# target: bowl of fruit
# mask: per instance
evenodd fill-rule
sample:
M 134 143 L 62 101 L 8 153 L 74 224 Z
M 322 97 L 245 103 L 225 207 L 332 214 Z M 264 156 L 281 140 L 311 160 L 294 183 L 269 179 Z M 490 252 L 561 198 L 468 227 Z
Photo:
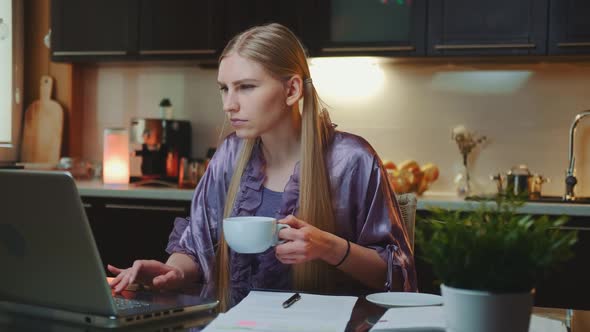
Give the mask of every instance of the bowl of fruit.
M 389 181 L 392 187 L 397 194 L 409 193 L 412 192 L 420 195 L 428 189 L 432 183 L 438 179 L 439 175 L 439 169 L 434 163 L 426 163 L 421 168 L 415 160 L 407 160 L 397 165 L 392 160 L 383 160 L 383 165 L 387 172 Z

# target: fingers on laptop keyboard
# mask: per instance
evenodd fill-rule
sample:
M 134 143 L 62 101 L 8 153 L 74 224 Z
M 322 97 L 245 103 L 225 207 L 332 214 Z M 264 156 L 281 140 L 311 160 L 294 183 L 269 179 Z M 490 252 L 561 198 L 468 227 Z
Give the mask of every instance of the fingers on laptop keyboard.
M 161 288 L 165 287 L 168 282 L 169 282 L 170 278 L 168 275 L 170 274 L 170 272 L 166 273 L 168 274 L 160 275 L 154 278 L 152 282 L 155 288 Z
M 134 280 L 130 279 L 136 275 L 137 275 L 137 271 L 141 268 L 141 265 L 135 264 L 130 268 L 126 269 L 121 269 L 114 267 L 108 269 L 113 273 L 118 275 L 111 281 L 110 286 L 114 289 L 117 294 L 124 290 L 130 285 L 131 285 Z
M 180 282 L 180 278 L 181 278 L 176 270 L 172 270 L 162 275 L 160 275 L 154 278 L 152 282 L 154 287 L 158 288 L 169 289 L 176 289 Z
M 113 288 L 117 286 L 121 281 L 125 274 L 125 270 L 120 269 L 116 267 L 109 265 L 107 265 L 107 269 L 117 277 L 111 278 L 107 278 L 108 281 L 111 288 Z
M 130 279 L 130 273 L 126 273 L 121 282 L 117 285 L 116 290 L 116 292 L 120 292 L 126 289 L 128 285 L 130 285 L 131 284 Z
M 126 272 L 123 272 L 118 275 L 113 280 L 110 284 L 111 288 L 113 288 L 116 293 L 118 293 L 125 289 L 127 285 L 127 281 L 128 275 Z
M 116 275 L 120 274 L 123 270 L 123 269 L 118 268 L 109 264 L 107 264 L 107 268 L 112 274 Z

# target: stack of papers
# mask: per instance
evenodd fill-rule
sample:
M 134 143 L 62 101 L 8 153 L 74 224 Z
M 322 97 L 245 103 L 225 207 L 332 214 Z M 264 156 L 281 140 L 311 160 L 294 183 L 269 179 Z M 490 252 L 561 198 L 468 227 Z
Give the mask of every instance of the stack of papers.
M 429 306 L 427 307 L 404 307 L 388 309 L 370 331 L 372 332 L 395 331 L 430 332 L 445 332 L 445 320 L 442 306 Z M 568 332 L 564 323 L 560 321 L 538 316 L 533 314 L 530 321 L 529 332 Z
M 286 292 L 273 292 L 251 291 L 246 298 L 225 314 L 219 314 L 202 332 L 229 331 L 237 331 L 241 330 L 254 331 L 314 331 L 337 332 L 344 331 L 351 316 L 357 297 L 351 296 L 326 296 L 301 293 L 301 299 L 288 308 L 283 308 L 282 303 L 294 294 Z

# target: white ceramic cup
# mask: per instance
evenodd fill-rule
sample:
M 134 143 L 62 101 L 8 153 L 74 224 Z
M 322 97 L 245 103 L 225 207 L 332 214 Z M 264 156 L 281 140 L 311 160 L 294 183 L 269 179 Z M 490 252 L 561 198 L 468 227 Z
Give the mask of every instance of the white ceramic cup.
M 239 217 L 234 217 L 223 219 L 223 233 L 226 241 L 230 248 L 239 253 L 262 253 L 272 246 L 279 244 L 284 243 L 278 236 L 279 231 L 284 228 L 291 228 L 286 224 L 279 224 L 276 218 L 256 216 L 243 216 Z

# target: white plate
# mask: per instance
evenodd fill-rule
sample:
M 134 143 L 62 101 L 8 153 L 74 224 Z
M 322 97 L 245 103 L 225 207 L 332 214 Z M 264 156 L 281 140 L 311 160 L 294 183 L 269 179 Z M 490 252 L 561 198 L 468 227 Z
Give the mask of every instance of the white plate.
M 378 293 L 367 295 L 366 299 L 371 302 L 387 308 L 396 307 L 425 306 L 441 305 L 443 302 L 442 296 L 438 295 L 424 293 L 402 292 L 385 292 L 381 293 Z

